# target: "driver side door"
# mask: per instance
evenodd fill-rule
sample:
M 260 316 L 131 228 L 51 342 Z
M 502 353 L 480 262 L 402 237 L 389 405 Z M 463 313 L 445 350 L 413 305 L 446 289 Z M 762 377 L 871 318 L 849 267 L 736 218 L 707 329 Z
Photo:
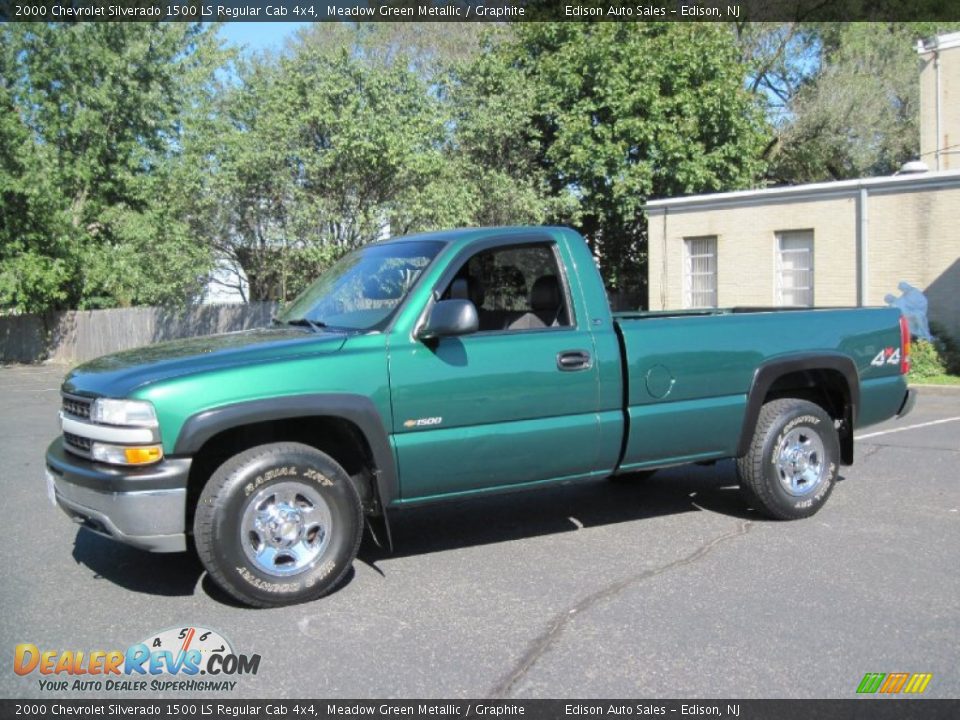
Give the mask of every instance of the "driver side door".
M 599 389 L 592 334 L 573 311 L 569 284 L 559 261 L 558 249 L 552 241 L 498 246 L 479 251 L 460 263 L 454 280 L 435 290 L 444 298 L 466 287 L 480 317 L 480 330 L 474 334 L 425 341 L 414 338 L 392 338 L 389 353 L 394 442 L 401 475 L 401 497 L 403 501 L 587 475 L 595 468 L 599 435 Z

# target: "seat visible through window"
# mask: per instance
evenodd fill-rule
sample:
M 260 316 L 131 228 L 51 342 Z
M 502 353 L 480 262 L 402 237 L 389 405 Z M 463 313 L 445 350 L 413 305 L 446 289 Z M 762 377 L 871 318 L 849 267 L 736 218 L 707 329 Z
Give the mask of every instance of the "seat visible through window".
M 530 310 L 518 314 L 508 320 L 508 325 L 503 329 L 512 330 L 525 330 L 560 326 L 560 314 L 562 307 L 562 298 L 558 281 L 555 275 L 540 276 L 533 284 L 530 295 L 529 302 Z
M 530 245 L 519 247 L 498 248 L 481 252 L 469 259 L 460 270 L 443 296 L 450 298 L 469 300 L 476 306 L 480 331 L 521 331 L 570 325 L 563 287 L 558 277 L 556 260 L 551 247 L 547 245 Z

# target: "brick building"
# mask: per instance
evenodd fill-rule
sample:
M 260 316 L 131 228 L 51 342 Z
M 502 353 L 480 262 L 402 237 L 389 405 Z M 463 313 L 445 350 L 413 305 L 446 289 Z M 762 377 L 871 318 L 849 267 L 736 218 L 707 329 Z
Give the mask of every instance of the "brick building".
M 960 31 L 917 42 L 917 51 L 921 60 L 920 83 L 920 155 L 933 171 L 960 169 Z
M 646 205 L 649 222 L 648 271 L 649 308 L 654 310 L 698 307 L 812 305 L 822 306 L 881 305 L 887 293 L 898 294 L 898 283 L 904 280 L 924 290 L 930 304 L 930 318 L 960 339 L 960 153 L 948 143 L 960 143 L 960 32 L 918 44 L 921 61 L 921 152 L 933 171 L 882 177 L 655 200 Z

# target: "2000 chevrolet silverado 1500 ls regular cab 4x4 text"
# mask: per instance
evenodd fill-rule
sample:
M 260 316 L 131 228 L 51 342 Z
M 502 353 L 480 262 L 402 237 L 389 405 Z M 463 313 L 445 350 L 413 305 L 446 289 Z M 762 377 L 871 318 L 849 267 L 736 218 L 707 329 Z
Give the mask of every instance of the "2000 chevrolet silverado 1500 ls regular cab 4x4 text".
M 106 356 L 73 370 L 63 384 L 62 435 L 49 446 L 46 460 L 50 493 L 67 514 L 95 532 L 152 551 L 185 551 L 190 537 L 210 575 L 229 593 L 247 605 L 274 606 L 314 599 L 334 588 L 355 559 L 365 520 L 376 534 L 389 540 L 388 513 L 405 505 L 566 481 L 641 473 L 679 464 L 735 458 L 742 487 L 753 508 L 777 519 L 803 518 L 817 512 L 832 492 L 840 465 L 853 463 L 853 430 L 908 412 L 913 399 L 905 384 L 909 334 L 896 309 L 728 310 L 612 314 L 593 257 L 580 235 L 563 228 L 465 229 L 396 239 L 363 247 L 342 259 L 285 309 L 272 328 L 171 342 Z

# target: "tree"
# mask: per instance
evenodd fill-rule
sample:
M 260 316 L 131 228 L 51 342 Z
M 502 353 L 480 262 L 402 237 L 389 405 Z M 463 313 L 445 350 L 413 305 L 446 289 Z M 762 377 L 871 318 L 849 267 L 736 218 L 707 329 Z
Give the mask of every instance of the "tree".
M 459 225 L 566 223 L 582 229 L 600 258 L 606 280 L 618 289 L 635 289 L 641 279 L 647 230 L 641 206 L 650 197 L 733 189 L 750 185 L 760 176 L 765 141 L 761 97 L 746 86 L 751 66 L 742 65 L 735 34 L 720 24 L 645 23 L 450 25 L 441 32 L 414 24 L 335 24 L 303 31 L 279 54 L 250 57 L 220 73 L 226 59 L 209 29 L 195 24 L 4 25 L 0 61 L 0 188 L 6 209 L 0 211 L 0 304 L 18 310 L 156 302 L 195 297 L 214 259 L 228 261 L 250 283 L 250 299 L 288 298 L 340 254 L 389 232 L 399 234 Z M 763 76 L 770 79 L 780 66 L 773 62 Z
M 952 29 L 950 25 L 931 23 L 808 23 L 738 25 L 738 38 L 745 58 L 751 63 L 752 85 L 767 104 L 768 114 L 774 133 L 765 151 L 770 161 L 768 180 L 777 183 L 798 183 L 890 174 L 919 153 L 919 88 L 917 55 L 915 49 L 917 39 Z
M 381 237 L 465 225 L 540 222 L 546 217 L 545 185 L 536 181 L 535 146 L 520 147 L 529 140 L 527 104 L 512 105 L 522 96 L 533 98 L 520 79 L 482 62 L 483 52 L 493 47 L 500 30 L 463 24 L 443 33 L 426 33 L 415 24 L 341 24 L 301 32 L 281 53 L 253 56 L 238 64 L 236 85 L 225 89 L 205 123 L 198 124 L 190 143 L 192 162 L 202 168 L 189 192 L 195 201 L 189 214 L 195 236 L 208 238 L 213 252 L 249 281 L 251 299 L 290 297 L 343 252 Z M 499 153 L 510 145 L 511 158 Z
M 488 226 L 543 223 L 551 216 L 571 216 L 575 208 L 567 200 L 551 193 L 547 173 L 540 167 L 541 134 L 532 122 L 538 111 L 539 94 L 537 88 L 528 76 L 518 72 L 501 49 L 502 35 L 489 35 L 483 41 L 483 51 L 466 60 L 453 64 L 445 80 L 444 97 L 448 106 L 451 132 L 448 155 L 451 172 L 463 198 L 465 224 Z
M 735 189 L 750 186 L 763 170 L 760 155 L 764 141 L 763 117 L 757 102 L 744 86 L 744 72 L 732 34 L 719 25 L 677 23 L 540 23 L 517 25 L 515 39 L 498 50 L 503 60 L 537 90 L 530 122 L 539 145 L 536 160 L 547 176 L 551 195 L 574 212 L 553 218 L 578 225 L 600 257 L 601 268 L 609 285 L 621 290 L 635 290 L 642 281 L 647 225 L 641 208 L 648 198 Z
M 297 52 L 299 47 L 307 47 L 322 53 L 344 50 L 352 57 L 369 66 L 388 67 L 400 66 L 415 73 L 430 87 L 441 81 L 454 66 L 472 61 L 506 33 L 501 25 L 483 22 L 462 22 L 437 24 L 418 22 L 392 22 L 361 22 L 317 23 L 309 26 L 287 45 L 287 52 Z
M 62 258 L 67 249 L 63 244 L 56 189 L 44 169 L 50 165 L 47 149 L 32 142 L 29 130 L 20 114 L 17 102 L 15 69 L 18 61 L 16 45 L 12 41 L 11 25 L 0 26 L 0 305 L 28 311 L 45 308 L 49 302 L 65 301 L 70 269 Z
M 258 56 L 239 64 L 237 85 L 224 93 L 211 121 L 191 144 L 193 161 L 206 168 L 192 215 L 196 235 L 208 238 L 216 255 L 229 261 L 249 279 L 251 299 L 287 298 L 339 254 L 379 237 L 395 217 L 405 217 L 408 227 L 417 224 L 413 207 L 442 164 L 444 128 L 437 101 L 420 77 L 402 64 L 375 64 L 363 61 L 345 48 L 298 42 L 281 56 Z
M 773 128 L 781 126 L 790 116 L 790 105 L 800 88 L 810 80 L 818 66 L 819 36 L 813 24 L 798 21 L 778 23 L 738 21 L 731 24 L 741 56 L 741 61 L 746 67 L 747 87 L 764 107 L 767 120 Z M 774 148 L 772 143 L 767 147 L 767 153 Z
M 197 293 L 209 262 L 203 247 L 191 241 L 168 197 L 175 158 L 182 151 L 181 124 L 208 89 L 215 70 L 222 60 L 211 29 L 195 24 L 87 23 L 22 24 L 2 25 L 1 102 L 4 106 L 0 130 L 4 203 L 0 235 L 0 306 L 20 311 L 181 301 Z

